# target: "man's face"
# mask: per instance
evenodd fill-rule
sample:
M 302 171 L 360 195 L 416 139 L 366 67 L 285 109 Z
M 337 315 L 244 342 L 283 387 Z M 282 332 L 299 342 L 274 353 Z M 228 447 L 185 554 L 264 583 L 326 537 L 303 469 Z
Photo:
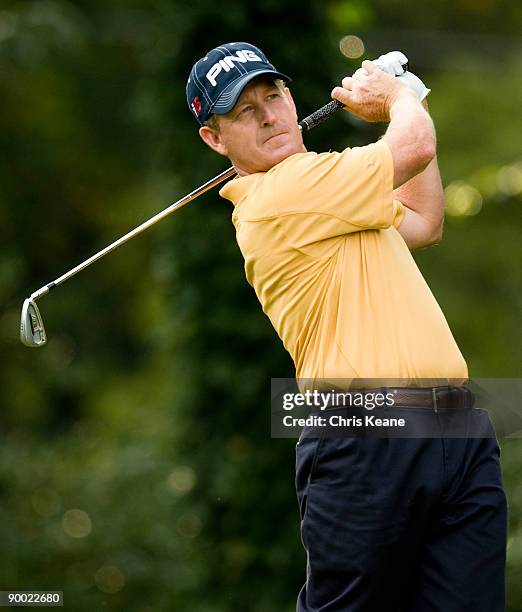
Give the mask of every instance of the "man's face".
M 229 158 L 240 175 L 267 171 L 279 162 L 296 153 L 306 151 L 297 122 L 296 109 L 288 89 L 281 91 L 273 81 L 265 76 L 254 80 L 245 87 L 233 109 L 229 113 L 218 116 L 219 128 L 217 132 L 206 126 L 200 129 L 200 134 L 203 139 L 212 149 Z

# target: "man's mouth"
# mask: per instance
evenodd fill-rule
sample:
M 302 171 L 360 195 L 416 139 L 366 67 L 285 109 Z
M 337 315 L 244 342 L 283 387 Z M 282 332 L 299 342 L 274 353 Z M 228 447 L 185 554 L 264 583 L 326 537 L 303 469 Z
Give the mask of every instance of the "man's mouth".
M 288 132 L 284 131 L 282 132 L 280 132 L 273 134 L 267 138 L 264 142 L 265 144 L 274 138 L 278 137 L 279 136 L 284 135 Z

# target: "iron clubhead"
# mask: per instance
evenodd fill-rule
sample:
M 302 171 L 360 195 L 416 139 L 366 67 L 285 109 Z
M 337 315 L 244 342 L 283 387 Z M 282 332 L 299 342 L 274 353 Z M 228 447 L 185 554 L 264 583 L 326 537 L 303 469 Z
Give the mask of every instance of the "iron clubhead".
M 24 301 L 21 314 L 20 333 L 20 337 L 23 344 L 29 347 L 37 347 L 42 346 L 46 343 L 47 339 L 44 326 L 40 313 L 35 301 L 29 298 Z

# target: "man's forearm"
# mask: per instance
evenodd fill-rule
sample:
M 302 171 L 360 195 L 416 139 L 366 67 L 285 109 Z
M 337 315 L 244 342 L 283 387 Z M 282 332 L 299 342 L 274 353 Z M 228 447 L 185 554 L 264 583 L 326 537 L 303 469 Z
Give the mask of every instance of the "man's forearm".
M 394 198 L 400 201 L 407 207 L 437 225 L 442 224 L 444 213 L 444 196 L 442 187 L 440 174 L 436 156 L 424 170 L 401 186 L 394 190 Z
M 444 195 L 436 155 L 424 170 L 398 188 L 394 190 L 394 198 L 400 201 L 409 209 L 421 217 L 425 224 L 426 230 L 426 245 L 439 241 L 442 235 L 442 229 L 444 214 Z M 428 104 L 424 103 L 425 109 Z M 423 245 L 416 245 L 416 248 Z
M 417 96 L 410 90 L 406 88 L 395 97 L 389 109 L 390 122 L 383 138 L 390 148 L 394 161 L 394 187 L 398 188 L 406 183 L 410 179 L 424 170 L 435 155 L 436 149 L 436 137 L 433 123 L 429 115 L 419 102 Z

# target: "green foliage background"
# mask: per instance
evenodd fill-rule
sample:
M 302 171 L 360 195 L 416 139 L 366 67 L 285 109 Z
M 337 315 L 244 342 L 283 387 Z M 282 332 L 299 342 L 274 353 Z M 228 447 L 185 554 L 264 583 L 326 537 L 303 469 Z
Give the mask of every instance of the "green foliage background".
M 293 366 L 245 280 L 227 203 L 211 192 L 75 278 L 40 303 L 50 340 L 45 349 L 29 350 L 18 342 L 19 307 L 26 296 L 228 166 L 201 144 L 183 92 L 190 65 L 210 48 L 226 40 L 247 40 L 261 46 L 276 65 L 294 77 L 291 87 L 302 117 L 327 101 L 332 86 L 359 66 L 339 53 L 339 39 L 352 33 L 364 40 L 368 59 L 400 47 L 431 88 L 430 107 L 438 129 L 440 163 L 445 185 L 461 180 L 479 192 L 483 205 L 477 215 L 447 215 L 444 242 L 415 256 L 443 309 L 475 377 L 520 377 L 522 288 L 521 260 L 522 6 L 517 0 L 460 0 L 454 3 L 370 0 L 308 2 L 263 0 L 252 5 L 234 0 L 182 2 L 162 0 L 4 1 L 0 2 L 0 220 L 2 243 L 0 259 L 0 589 L 63 589 L 66 610 L 193 611 L 292 611 L 305 569 L 293 483 L 294 442 L 269 439 L 270 377 L 293 376 Z M 503 468 L 510 509 L 508 612 L 522 611 L 522 499 L 520 439 L 502 439 Z M 371 142 L 382 132 L 382 126 L 366 126 L 345 115 L 331 119 L 306 137 L 309 149 L 326 150 Z

